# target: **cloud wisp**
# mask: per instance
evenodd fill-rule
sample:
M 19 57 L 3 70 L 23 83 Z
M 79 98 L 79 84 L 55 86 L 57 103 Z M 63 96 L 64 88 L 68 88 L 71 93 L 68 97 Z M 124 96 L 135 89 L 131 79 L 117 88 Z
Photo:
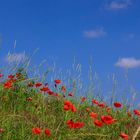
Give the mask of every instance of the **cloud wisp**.
M 115 66 L 123 68 L 135 68 L 140 66 L 140 59 L 136 59 L 132 57 L 130 58 L 122 58 L 118 60 L 115 64 Z
M 133 40 L 136 36 L 136 34 L 134 33 L 126 33 L 128 34 L 124 34 L 123 39 L 124 41 L 128 41 Z
M 112 2 L 107 5 L 106 6 L 107 9 L 110 10 L 117 10 L 124 9 L 128 8 L 131 4 L 131 1 L 129 0 L 113 0 Z
M 88 38 L 94 39 L 102 37 L 106 35 L 106 32 L 101 28 L 99 29 L 92 30 L 84 31 L 84 35 L 87 39 Z

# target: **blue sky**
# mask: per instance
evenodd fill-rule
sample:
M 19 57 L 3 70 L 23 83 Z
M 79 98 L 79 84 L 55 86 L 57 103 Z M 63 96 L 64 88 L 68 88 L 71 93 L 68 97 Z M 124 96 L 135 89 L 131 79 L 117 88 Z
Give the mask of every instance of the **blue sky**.
M 6 56 L 8 51 L 13 49 L 14 42 L 16 39 L 16 48 L 14 52 L 20 59 L 26 56 L 22 54 L 25 50 L 27 55 L 31 55 L 36 48 L 39 48 L 39 50 L 32 59 L 32 64 L 39 64 L 44 58 L 51 63 L 53 59 L 57 66 L 64 69 L 71 67 L 74 57 L 76 57 L 76 61 L 82 65 L 82 76 L 87 82 L 87 72 L 89 68 L 89 59 L 91 55 L 93 59 L 93 71 L 98 73 L 103 85 L 104 94 L 111 89 L 111 81 L 108 80 L 107 76 L 115 73 L 120 87 L 125 88 L 126 86 L 124 78 L 124 73 L 126 66 L 128 69 L 129 82 L 140 94 L 140 27 L 139 29 L 140 21 L 140 0 L 40 0 L 42 1 L 34 0 L 15 0 L 11 1 L 3 0 L 0 3 L 0 59 L 1 65 L 6 64 Z M 140 99 L 139 94 L 136 99 Z

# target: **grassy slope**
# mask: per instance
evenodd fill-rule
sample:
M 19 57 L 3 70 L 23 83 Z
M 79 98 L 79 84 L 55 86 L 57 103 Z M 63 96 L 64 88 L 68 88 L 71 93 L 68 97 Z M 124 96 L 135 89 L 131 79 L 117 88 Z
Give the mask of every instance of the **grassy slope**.
M 101 115 L 107 115 L 108 113 L 105 108 L 102 108 L 96 105 L 92 105 L 86 100 L 82 103 L 77 101 L 75 96 L 71 97 L 66 96 L 66 98 L 62 96 L 58 97 L 51 96 L 49 95 L 45 96 L 37 89 L 28 87 L 26 81 L 20 81 L 16 83 L 14 90 L 13 88 L 8 89 L 4 89 L 2 82 L 0 85 L 0 128 L 4 129 L 4 132 L 0 133 L 0 140 L 44 140 L 48 139 L 53 140 L 117 140 L 121 139 L 119 136 L 120 132 L 123 132 L 129 135 L 131 139 L 140 124 L 140 120 L 137 116 L 133 115 L 130 118 L 127 114 L 126 107 L 124 106 L 120 109 L 114 110 L 116 109 L 112 108 L 110 113 L 114 118 L 118 120 L 118 121 L 110 125 L 103 125 L 103 127 L 94 126 L 93 121 L 96 118 L 90 118 L 89 113 L 84 108 L 90 108 L 90 112 L 92 111 L 98 114 L 97 118 L 100 119 Z M 71 129 L 67 127 L 66 120 L 71 119 L 75 121 L 79 121 L 84 122 L 84 127 L 77 129 Z M 77 110 L 76 112 L 66 111 L 63 108 L 63 103 L 65 99 L 70 100 L 76 106 Z M 41 128 L 42 132 L 39 136 L 32 133 L 32 127 L 37 127 Z M 51 132 L 51 137 L 46 136 L 43 132 L 45 128 L 49 128 Z M 32 97 L 32 101 L 26 101 L 27 97 Z

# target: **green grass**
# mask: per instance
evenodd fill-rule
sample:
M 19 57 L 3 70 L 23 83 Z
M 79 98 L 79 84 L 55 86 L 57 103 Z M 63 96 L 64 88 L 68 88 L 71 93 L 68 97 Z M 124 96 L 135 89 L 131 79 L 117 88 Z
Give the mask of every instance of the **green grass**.
M 104 102 L 105 105 L 111 108 L 110 114 L 105 110 L 107 109 L 91 103 L 92 99 L 88 97 L 82 102 L 79 98 L 74 95 L 73 97 L 68 96 L 69 90 L 68 92 L 67 88 L 65 93 L 66 97 L 63 97 L 63 92 L 59 89 L 63 84 L 63 82 L 59 85 L 57 87 L 57 92 L 61 96 L 53 96 L 46 93 L 40 91 L 40 88 L 32 87 L 28 86 L 30 79 L 24 79 L 21 74 L 21 77 L 17 78 L 16 79 L 11 88 L 4 88 L 4 83 L 7 79 L 2 81 L 0 84 L 0 129 L 4 130 L 0 134 L 0 140 L 48 140 L 107 140 L 121 140 L 120 133 L 123 132 L 129 135 L 129 139 L 132 140 L 135 133 L 138 140 L 140 140 L 140 133 L 136 134 L 140 125 L 140 116 L 134 114 L 133 110 L 129 110 L 132 115 L 130 118 L 127 114 L 127 107 L 122 102 L 122 107 L 117 109 L 113 106 L 109 106 L 109 103 Z M 103 124 L 102 128 L 97 126 L 92 122 L 96 119 L 100 120 L 102 115 L 109 115 L 118 120 L 111 124 Z M 78 111 L 74 112 L 64 110 L 64 100 L 69 100 L 74 104 Z M 84 122 L 84 126 L 80 128 L 69 128 L 66 121 L 71 119 L 74 121 Z M 38 126 L 41 130 L 41 134 L 34 134 L 31 129 Z M 45 128 L 49 128 L 51 132 L 51 136 L 49 138 L 44 132 Z M 97 117 L 92 119 L 88 113 L 93 112 L 97 113 Z M 32 101 L 27 101 L 28 96 L 32 98 Z M 86 107 L 90 109 L 90 112 L 85 111 Z M 48 87 L 51 89 L 53 88 L 55 90 L 53 87 Z M 43 95 L 46 94 L 46 96 Z

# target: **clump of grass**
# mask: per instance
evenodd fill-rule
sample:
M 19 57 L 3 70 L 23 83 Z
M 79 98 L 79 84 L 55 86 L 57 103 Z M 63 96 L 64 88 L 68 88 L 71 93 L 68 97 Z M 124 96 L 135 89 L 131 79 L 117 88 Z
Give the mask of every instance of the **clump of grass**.
M 49 86 L 42 82 L 34 80 L 34 77 L 29 78 L 21 69 L 19 72 L 13 73 L 7 77 L 4 78 L 0 84 L 0 139 L 3 140 L 42 140 L 50 139 L 51 140 L 117 140 L 124 136 L 120 133 L 125 133 L 129 138 L 127 139 L 139 139 L 140 112 L 138 109 L 127 111 L 127 107 L 123 103 L 117 102 L 113 102 L 114 106 L 112 106 L 103 100 L 100 100 L 96 98 L 84 97 L 79 97 L 74 94 L 75 84 L 73 85 L 72 89 L 66 88 L 62 81 L 59 79 L 54 79 L 54 82 Z M 100 124 L 94 122 L 98 120 Z M 1 75 L 1 79 L 5 75 Z M 107 120 L 104 118 L 107 117 Z

